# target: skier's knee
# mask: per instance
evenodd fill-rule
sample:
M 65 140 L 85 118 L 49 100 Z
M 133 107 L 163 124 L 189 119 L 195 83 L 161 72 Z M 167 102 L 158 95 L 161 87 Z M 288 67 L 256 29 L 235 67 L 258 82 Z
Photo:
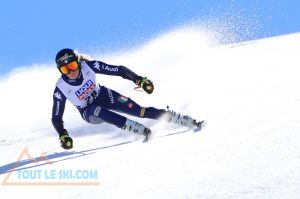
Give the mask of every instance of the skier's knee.
M 85 120 L 89 123 L 94 124 L 99 124 L 103 122 L 103 120 L 99 118 L 92 115 L 90 116 L 89 116 L 88 120 Z
M 97 106 L 90 109 L 86 109 L 83 113 L 82 116 L 85 121 L 92 124 L 99 124 L 103 122 L 103 120 L 99 118 L 99 113 L 100 115 L 101 107 L 99 106 Z

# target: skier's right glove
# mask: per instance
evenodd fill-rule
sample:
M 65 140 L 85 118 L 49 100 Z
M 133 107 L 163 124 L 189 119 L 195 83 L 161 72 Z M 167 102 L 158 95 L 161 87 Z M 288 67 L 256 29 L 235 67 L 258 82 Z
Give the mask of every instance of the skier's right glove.
M 67 150 L 72 149 L 73 145 L 73 141 L 71 137 L 69 136 L 67 132 L 64 133 L 59 136 L 59 138 L 61 147 Z

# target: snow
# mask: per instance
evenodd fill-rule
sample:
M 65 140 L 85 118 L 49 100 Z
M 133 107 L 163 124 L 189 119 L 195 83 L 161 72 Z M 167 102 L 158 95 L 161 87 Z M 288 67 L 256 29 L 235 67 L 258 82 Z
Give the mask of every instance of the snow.
M 164 108 L 168 105 L 174 110 L 188 114 L 197 119 L 207 119 L 208 123 L 205 129 L 198 133 L 188 132 L 162 137 L 158 137 L 171 132 L 180 132 L 184 129 L 178 129 L 173 125 L 158 123 L 145 119 L 136 119 L 156 130 L 155 139 L 147 143 L 141 143 L 141 139 L 106 124 L 94 126 L 82 121 L 76 109 L 68 102 L 64 120 L 74 140 L 74 150 L 65 151 L 59 147 L 58 137 L 51 124 L 52 94 L 59 73 L 53 64 L 37 64 L 13 71 L 0 80 L 1 100 L 0 148 L 2 152 L 0 158 L 0 195 L 11 198 L 35 197 L 52 198 L 210 198 L 216 199 L 247 198 L 300 198 L 300 134 L 300 106 L 299 49 L 300 33 L 224 46 L 215 44 L 207 34 L 195 29 L 186 29 L 168 33 L 135 50 L 104 56 L 97 52 L 93 57 L 112 64 L 121 64 L 127 66 L 137 73 L 146 76 L 154 81 L 155 89 L 152 95 L 134 91 L 132 83 L 121 78 L 98 75 L 99 82 L 128 96 L 143 105 Z M 39 179 L 28 179 L 21 182 L 37 182 L 35 185 L 5 185 L 4 181 L 25 147 L 33 158 L 45 157 L 52 163 L 47 165 L 45 161 L 33 162 L 26 154 L 6 182 L 20 182 L 18 172 L 30 171 L 89 170 L 98 171 L 96 180 L 87 179 L 79 182 L 93 182 L 95 185 L 38 185 Z M 50 184 L 60 179 L 47 180 Z

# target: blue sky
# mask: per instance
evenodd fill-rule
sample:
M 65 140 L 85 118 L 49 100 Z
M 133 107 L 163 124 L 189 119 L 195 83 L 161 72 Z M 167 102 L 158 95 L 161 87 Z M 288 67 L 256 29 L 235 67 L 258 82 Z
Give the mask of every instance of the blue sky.
M 224 21 L 228 18 L 232 21 L 237 20 L 238 26 L 239 40 L 249 40 L 296 32 L 300 32 L 300 2 L 296 0 L 210 0 L 203 1 L 197 0 L 153 0 L 149 1 L 133 0 L 122 1 L 110 0 L 105 1 L 97 0 L 87 0 L 83 1 L 71 0 L 60 1 L 56 0 L 11 0 L 0 2 L 0 18 L 1 26 L 0 37 L 1 41 L 0 62 L 0 74 L 4 74 L 16 67 L 30 65 L 34 63 L 53 63 L 56 52 L 60 49 L 66 47 L 74 48 L 84 52 L 90 52 L 99 51 L 105 53 L 134 47 L 143 43 L 156 36 L 173 28 L 192 23 L 196 24 L 207 23 L 211 20 Z M 252 29 L 250 34 L 245 29 Z M 243 25 L 248 26 L 243 29 Z

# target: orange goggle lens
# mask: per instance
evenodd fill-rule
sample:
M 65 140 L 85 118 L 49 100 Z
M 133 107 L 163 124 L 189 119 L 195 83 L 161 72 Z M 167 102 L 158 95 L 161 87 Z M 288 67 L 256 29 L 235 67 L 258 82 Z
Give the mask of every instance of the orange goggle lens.
M 63 66 L 59 68 L 61 72 L 62 73 L 66 75 L 70 73 L 70 71 L 76 71 L 78 68 L 78 63 L 75 61 L 71 62 L 70 63 Z

